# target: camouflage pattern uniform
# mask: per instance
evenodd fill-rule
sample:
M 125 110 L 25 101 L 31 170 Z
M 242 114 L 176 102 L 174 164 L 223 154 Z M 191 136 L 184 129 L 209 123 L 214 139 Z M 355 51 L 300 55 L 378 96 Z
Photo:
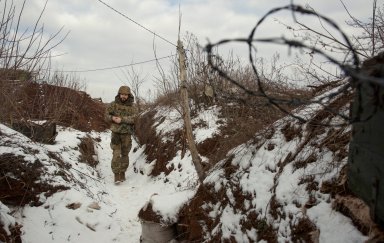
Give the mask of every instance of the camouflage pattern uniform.
M 113 155 L 111 165 L 112 170 L 115 175 L 115 182 L 124 181 L 125 179 L 125 173 L 129 165 L 129 159 L 128 155 L 131 149 L 132 143 L 131 138 L 131 134 L 133 134 L 134 127 L 134 123 L 137 113 L 137 109 L 133 104 L 134 98 L 130 91 L 128 86 L 121 86 L 118 94 L 115 98 L 115 101 L 110 104 L 106 110 L 105 117 L 106 121 L 112 123 L 110 128 L 112 132 L 110 145 L 113 151 Z M 121 123 L 116 123 L 112 121 L 112 116 L 117 116 L 121 118 Z M 128 94 L 128 100 L 122 102 L 120 98 L 120 94 Z

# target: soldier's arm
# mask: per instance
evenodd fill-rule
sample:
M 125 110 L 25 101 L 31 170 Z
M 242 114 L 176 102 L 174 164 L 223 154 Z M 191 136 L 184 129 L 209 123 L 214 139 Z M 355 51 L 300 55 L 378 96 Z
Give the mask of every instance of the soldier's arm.
M 134 116 L 130 115 L 132 116 L 123 116 L 121 119 L 122 123 L 130 124 L 134 124 Z
M 113 104 L 110 104 L 107 108 L 104 115 L 104 118 L 106 122 L 112 122 L 112 117 L 114 113 Z
M 137 109 L 134 105 L 132 111 L 132 113 L 128 116 L 123 116 L 122 119 L 122 123 L 124 123 L 132 125 L 134 124 L 136 119 L 137 113 Z

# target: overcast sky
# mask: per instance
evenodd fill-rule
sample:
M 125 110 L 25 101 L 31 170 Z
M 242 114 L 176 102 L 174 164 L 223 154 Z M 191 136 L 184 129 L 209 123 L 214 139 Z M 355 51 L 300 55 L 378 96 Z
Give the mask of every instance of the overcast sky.
M 145 62 L 154 59 L 153 45 L 156 46 L 157 57 L 164 57 L 175 54 L 176 50 L 175 46 L 178 36 L 179 6 L 182 14 L 181 35 L 192 33 L 197 37 L 201 45 L 227 38 L 236 37 L 246 37 L 259 19 L 263 15 L 273 8 L 290 4 L 289 0 L 117 0 L 48 0 L 42 20 L 46 34 L 53 33 L 63 27 L 62 35 L 69 33 L 64 42 L 54 49 L 53 55 L 60 55 L 53 58 L 52 62 L 54 67 L 64 71 L 79 71 L 99 69 L 105 69 L 97 71 L 80 72 L 76 73 L 86 84 L 86 90 L 93 97 L 101 97 L 106 102 L 112 101 L 120 85 L 128 84 L 122 68 L 109 68 L 143 62 L 147 63 L 133 66 L 137 73 L 144 77 L 146 81 L 140 94 L 145 97 L 148 89 L 154 90 L 153 80 L 155 76 L 159 76 L 154 62 Z M 320 13 L 330 17 L 341 25 L 348 16 L 339 0 L 295 0 L 294 3 L 302 5 L 308 4 Z M 366 19 L 370 16 L 372 11 L 372 0 L 343 0 L 351 13 L 356 17 Z M 23 16 L 24 24 L 31 23 L 36 20 L 44 6 L 45 0 L 27 0 Z M 282 35 L 281 30 L 282 25 L 276 21 L 265 25 L 266 34 Z M 165 68 L 170 65 L 168 59 L 164 59 L 160 62 Z M 105 3 L 126 16 L 125 18 L 101 2 Z M 15 0 L 15 4 L 20 4 L 23 0 Z M 160 36 L 154 38 L 153 32 Z M 383 4 L 380 0 L 379 7 Z

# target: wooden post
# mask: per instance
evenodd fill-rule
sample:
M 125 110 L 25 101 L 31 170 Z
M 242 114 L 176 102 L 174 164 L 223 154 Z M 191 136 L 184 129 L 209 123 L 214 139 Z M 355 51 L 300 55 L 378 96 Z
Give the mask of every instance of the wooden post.
M 192 129 L 188 99 L 188 94 L 186 82 L 187 78 L 186 67 L 186 62 L 185 53 L 182 42 L 178 39 L 178 46 L 177 46 L 179 57 L 180 82 L 181 88 L 181 101 L 183 112 L 184 125 L 185 127 L 187 141 L 192 158 L 192 160 L 198 175 L 200 183 L 202 184 L 205 177 L 205 173 L 202 166 L 201 160 L 199 156 L 195 142 L 193 136 Z

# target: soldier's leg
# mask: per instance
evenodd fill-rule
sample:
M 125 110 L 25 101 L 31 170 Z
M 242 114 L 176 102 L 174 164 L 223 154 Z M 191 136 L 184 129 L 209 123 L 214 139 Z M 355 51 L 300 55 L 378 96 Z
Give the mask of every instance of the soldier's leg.
M 119 134 L 115 133 L 112 133 L 111 140 L 111 145 L 110 143 L 113 152 L 112 157 L 111 164 L 111 168 L 113 172 L 113 173 L 117 174 L 121 172 L 121 162 L 120 164 L 122 148 L 121 144 L 121 140 Z
M 120 171 L 125 173 L 129 165 L 129 156 L 128 156 L 132 146 L 131 135 L 127 134 L 125 134 L 121 136 L 122 143 L 121 150 L 121 167 L 122 171 Z

